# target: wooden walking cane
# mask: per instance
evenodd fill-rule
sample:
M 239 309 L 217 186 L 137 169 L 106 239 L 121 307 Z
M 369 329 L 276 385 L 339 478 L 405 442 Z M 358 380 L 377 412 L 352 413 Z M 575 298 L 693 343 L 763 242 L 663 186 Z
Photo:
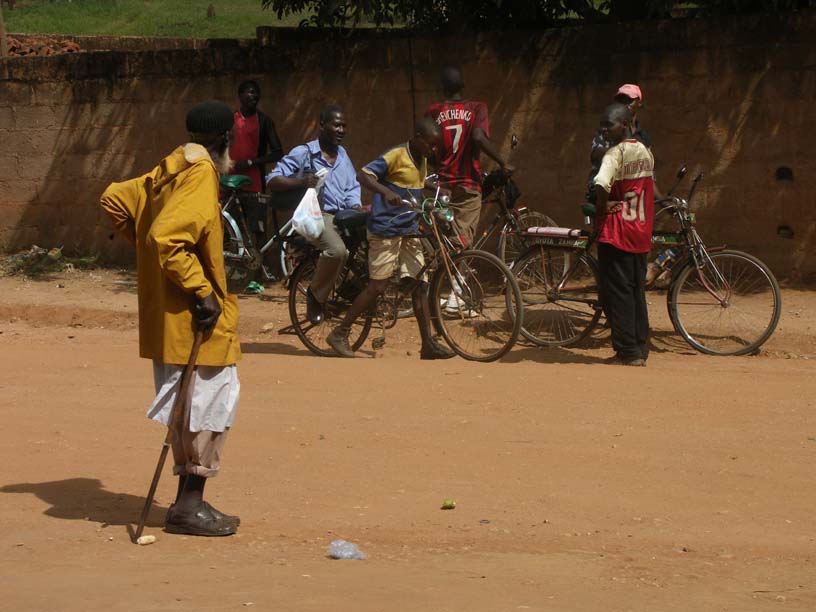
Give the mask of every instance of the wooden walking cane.
M 203 331 L 197 329 L 188 361 L 182 373 L 179 390 L 171 410 L 168 429 L 162 448 L 158 462 L 138 524 L 134 539 L 134 543 L 141 537 L 144 527 L 164 465 L 167 455 L 172 443 L 175 432 L 180 432 L 184 424 L 185 411 L 184 406 L 197 357 L 203 338 Z

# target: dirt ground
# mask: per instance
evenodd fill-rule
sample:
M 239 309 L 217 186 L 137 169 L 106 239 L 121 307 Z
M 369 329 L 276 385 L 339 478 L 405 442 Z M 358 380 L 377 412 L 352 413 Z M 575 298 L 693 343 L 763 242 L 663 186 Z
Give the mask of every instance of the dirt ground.
M 375 359 L 368 349 L 356 360 L 322 359 L 306 353 L 295 336 L 277 333 L 289 323 L 282 291 L 242 300 L 241 408 L 226 449 L 222 474 L 207 486 L 208 497 L 218 508 L 242 516 L 239 534 L 226 540 L 173 536 L 160 530 L 176 484 L 166 468 L 146 532 L 158 536 L 152 547 L 131 544 L 129 529 L 138 516 L 164 438 L 163 428 L 143 418 L 151 398 L 151 364 L 138 358 L 134 275 L 115 271 L 75 271 L 44 279 L 0 278 L 0 341 L 3 370 L 0 387 L 7 434 L 0 446 L 0 502 L 3 508 L 0 538 L 0 610 L 158 610 L 415 611 L 602 611 L 816 610 L 816 535 L 813 466 L 816 457 L 814 292 L 786 289 L 780 327 L 759 356 L 719 359 L 694 353 L 669 331 L 662 294 L 651 294 L 655 347 L 647 368 L 623 368 L 599 363 L 612 352 L 602 336 L 582 350 L 548 350 L 519 345 L 500 363 L 480 364 L 463 361 L 420 362 L 413 321 L 401 321 Z M 369 556 L 365 561 L 337 561 L 327 558 L 328 543 L 337 538 L 352 540 Z M 457 500 L 455 511 L 439 509 L 446 497 Z

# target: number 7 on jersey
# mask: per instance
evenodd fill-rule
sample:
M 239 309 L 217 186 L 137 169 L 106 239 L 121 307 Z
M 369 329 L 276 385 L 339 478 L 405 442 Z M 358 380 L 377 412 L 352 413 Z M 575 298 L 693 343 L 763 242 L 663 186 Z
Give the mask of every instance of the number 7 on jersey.
M 462 124 L 453 124 L 455 125 L 446 126 L 445 129 L 454 131 L 452 146 L 452 152 L 454 156 L 458 151 L 459 146 L 463 129 Z

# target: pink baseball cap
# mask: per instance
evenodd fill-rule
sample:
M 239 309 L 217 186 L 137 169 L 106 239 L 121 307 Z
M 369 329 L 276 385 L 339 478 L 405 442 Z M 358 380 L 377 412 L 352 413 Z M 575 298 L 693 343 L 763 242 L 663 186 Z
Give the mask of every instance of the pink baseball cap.
M 622 95 L 626 96 L 632 99 L 639 99 L 642 104 L 643 99 L 641 90 L 639 86 L 634 84 L 623 84 L 617 91 L 615 95 L 617 96 Z

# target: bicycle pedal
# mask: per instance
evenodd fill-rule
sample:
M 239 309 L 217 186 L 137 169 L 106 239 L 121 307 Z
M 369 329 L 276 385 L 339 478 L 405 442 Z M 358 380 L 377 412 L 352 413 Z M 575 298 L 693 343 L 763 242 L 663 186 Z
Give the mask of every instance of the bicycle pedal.
M 372 341 L 372 348 L 376 350 L 382 349 L 385 345 L 386 341 L 384 337 L 377 337 L 379 338 L 374 338 Z

